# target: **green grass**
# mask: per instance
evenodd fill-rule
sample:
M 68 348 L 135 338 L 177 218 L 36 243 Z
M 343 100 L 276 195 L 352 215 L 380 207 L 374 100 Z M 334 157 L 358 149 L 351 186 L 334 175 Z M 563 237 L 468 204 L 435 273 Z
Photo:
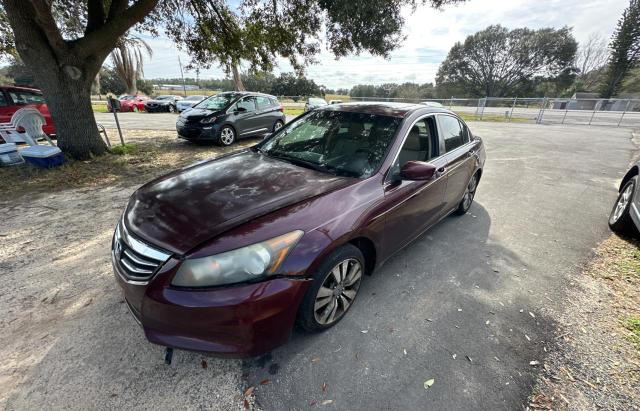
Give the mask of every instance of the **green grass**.
M 640 317 L 630 316 L 625 318 L 621 319 L 622 325 L 631 332 L 625 337 L 635 345 L 636 349 L 640 351 Z
M 284 107 L 284 112 L 286 115 L 290 115 L 297 116 L 303 113 L 305 111 L 301 108 Z
M 92 108 L 94 112 L 103 113 L 109 112 L 107 110 L 107 105 L 105 104 L 92 104 Z
M 138 151 L 138 147 L 136 144 L 130 143 L 126 143 L 123 145 L 116 145 L 112 146 L 109 150 L 112 154 L 120 155 L 131 154 L 135 153 Z
M 487 114 L 483 115 L 482 119 L 474 114 L 464 113 L 457 113 L 463 120 L 468 121 L 477 121 L 500 122 L 509 122 L 509 119 L 504 116 L 498 115 L 491 115 Z M 512 117 L 510 122 L 522 123 L 531 121 L 527 118 L 523 117 Z

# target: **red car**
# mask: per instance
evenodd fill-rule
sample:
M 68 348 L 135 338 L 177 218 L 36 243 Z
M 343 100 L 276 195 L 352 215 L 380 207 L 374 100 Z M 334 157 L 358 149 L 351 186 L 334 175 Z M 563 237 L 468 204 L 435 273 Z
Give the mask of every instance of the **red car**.
M 8 123 L 15 112 L 24 107 L 33 107 L 39 110 L 45 118 L 46 123 L 43 127 L 44 132 L 49 135 L 55 135 L 56 131 L 55 127 L 41 91 L 37 89 L 32 88 L 8 86 L 0 86 L 0 123 Z
M 145 96 L 122 95 L 118 99 L 120 103 L 120 107 L 119 112 L 135 112 L 144 111 L 146 101 L 150 99 Z M 107 106 L 109 112 L 112 112 L 112 109 L 108 101 Z
M 304 114 L 253 147 L 177 170 L 142 186 L 132 196 L 115 232 L 112 244 L 112 262 L 127 305 L 151 342 L 173 348 L 212 352 L 222 356 L 256 356 L 286 342 L 295 322 L 308 331 L 325 330 L 340 321 L 357 299 L 360 283 L 387 259 L 451 213 L 464 216 L 471 207 L 485 161 L 483 143 L 454 112 L 420 104 L 354 103 L 323 106 Z

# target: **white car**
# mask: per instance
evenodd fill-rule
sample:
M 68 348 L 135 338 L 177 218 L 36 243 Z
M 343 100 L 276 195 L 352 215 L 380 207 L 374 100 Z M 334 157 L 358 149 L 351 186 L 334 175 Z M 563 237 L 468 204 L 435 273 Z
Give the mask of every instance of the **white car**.
M 208 97 L 204 95 L 193 95 L 185 98 L 177 102 L 176 106 L 177 110 L 179 113 L 186 110 L 191 108 L 198 103 Z
M 441 108 L 445 107 L 441 103 L 433 101 L 422 101 L 420 104 L 426 105 L 432 107 L 437 107 Z

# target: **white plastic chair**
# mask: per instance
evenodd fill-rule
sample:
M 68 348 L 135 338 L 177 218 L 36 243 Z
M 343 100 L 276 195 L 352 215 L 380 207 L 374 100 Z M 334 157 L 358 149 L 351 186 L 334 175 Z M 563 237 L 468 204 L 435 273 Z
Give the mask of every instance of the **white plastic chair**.
M 8 123 L 0 123 L 0 137 L 7 143 L 18 143 L 25 141 L 21 138 L 20 138 L 18 133 L 14 125 L 10 122 Z
M 42 128 L 46 123 L 44 116 L 37 109 L 30 107 L 26 107 L 20 109 L 14 113 L 11 119 L 11 122 L 15 128 L 22 128 L 26 131 L 21 136 L 28 145 L 33 146 L 38 145 L 37 141 L 42 138 L 46 139 L 51 146 L 55 146 L 51 139 L 44 132 Z

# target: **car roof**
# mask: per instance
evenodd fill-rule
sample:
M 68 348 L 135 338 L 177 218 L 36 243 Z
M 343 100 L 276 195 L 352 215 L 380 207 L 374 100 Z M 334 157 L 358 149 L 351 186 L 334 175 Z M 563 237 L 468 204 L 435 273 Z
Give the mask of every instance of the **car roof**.
M 432 113 L 446 113 L 451 114 L 451 111 L 443 108 L 428 106 L 423 104 L 391 102 L 355 102 L 351 103 L 342 103 L 324 106 L 319 110 L 325 110 L 351 112 L 370 114 L 383 115 L 403 118 L 408 116 L 418 110 L 425 114 Z
M 225 91 L 227 92 L 218 93 L 218 95 L 221 94 L 235 94 L 239 96 L 263 96 L 265 97 L 277 99 L 277 97 L 273 95 L 268 94 L 259 92 L 239 91 Z
M 0 86 L 0 90 L 4 90 L 7 91 L 11 90 L 22 91 L 29 91 L 34 92 L 41 93 L 41 90 L 35 88 L 27 87 L 16 86 L 12 86 L 6 85 L 8 86 Z

